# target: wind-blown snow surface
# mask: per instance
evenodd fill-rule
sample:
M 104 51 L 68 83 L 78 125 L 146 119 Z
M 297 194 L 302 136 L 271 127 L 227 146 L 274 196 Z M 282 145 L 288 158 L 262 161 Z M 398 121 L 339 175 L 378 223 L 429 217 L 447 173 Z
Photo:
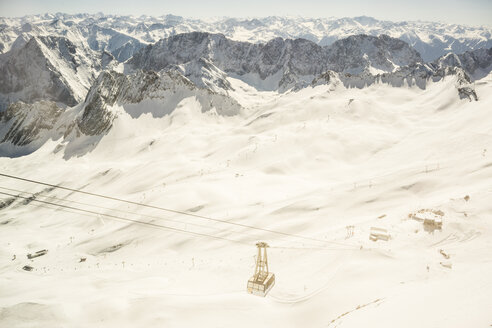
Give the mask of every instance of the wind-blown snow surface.
M 65 160 L 57 142 L 50 141 L 29 156 L 0 159 L 1 172 L 243 224 L 326 240 L 322 243 L 164 212 L 44 187 L 1 177 L 0 192 L 17 194 L 17 190 L 39 193 L 36 199 L 240 241 L 236 243 L 183 234 L 25 200 L 7 201 L 12 197 L 4 195 L 0 213 L 0 326 L 97 327 L 301 327 L 489 327 L 492 289 L 492 235 L 490 218 L 492 213 L 492 127 L 489 122 L 492 105 L 492 75 L 476 82 L 480 102 L 461 101 L 456 94 L 452 75 L 423 89 L 375 84 L 361 90 L 323 85 L 293 93 L 259 92 L 238 80 L 229 79 L 235 91 L 230 93 L 246 108 L 239 116 L 219 116 L 213 111 L 203 112 L 195 97 L 184 99 L 171 114 L 156 119 L 150 112 L 134 119 L 123 111 L 90 154 Z M 276 285 L 265 299 L 245 293 L 246 282 L 253 272 L 256 240 L 268 241 L 270 268 L 277 276 Z M 426 232 L 422 223 L 408 217 L 422 208 L 444 211 L 442 231 Z M 373 242 L 368 239 L 370 227 L 388 228 L 391 240 Z M 48 254 L 30 261 L 25 254 L 48 248 Z M 354 225 L 354 235 L 347 239 L 346 226 Z M 20 268 L 29 264 L 35 269 L 29 273 Z

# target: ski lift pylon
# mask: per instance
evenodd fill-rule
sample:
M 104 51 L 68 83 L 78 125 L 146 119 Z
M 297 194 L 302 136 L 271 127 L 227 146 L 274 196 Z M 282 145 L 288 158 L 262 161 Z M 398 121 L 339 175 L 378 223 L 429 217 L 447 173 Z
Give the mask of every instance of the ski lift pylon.
M 256 245 L 258 249 L 258 253 L 256 261 L 255 274 L 248 280 L 247 287 L 247 291 L 251 294 L 265 297 L 268 293 L 273 287 L 275 283 L 275 277 L 274 273 L 270 272 L 268 268 L 267 253 L 266 248 L 269 247 L 267 243 L 263 242 L 258 242 Z

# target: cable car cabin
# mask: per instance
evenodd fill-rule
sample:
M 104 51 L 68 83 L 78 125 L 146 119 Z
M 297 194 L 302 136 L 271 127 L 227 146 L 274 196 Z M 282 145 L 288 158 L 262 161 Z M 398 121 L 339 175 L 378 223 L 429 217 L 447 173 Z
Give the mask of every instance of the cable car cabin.
M 256 262 L 255 272 L 253 276 L 249 279 L 247 285 L 247 289 L 248 293 L 259 296 L 265 297 L 268 293 L 273 287 L 275 283 L 275 277 L 274 273 L 268 271 L 268 266 L 266 248 L 269 247 L 267 243 L 260 242 L 255 245 L 258 247 L 258 254 Z
M 247 289 L 248 293 L 259 296 L 261 296 L 265 297 L 268 293 L 273 287 L 275 283 L 275 274 L 270 272 L 264 280 L 258 280 L 254 279 L 257 277 L 253 276 L 248 280 Z

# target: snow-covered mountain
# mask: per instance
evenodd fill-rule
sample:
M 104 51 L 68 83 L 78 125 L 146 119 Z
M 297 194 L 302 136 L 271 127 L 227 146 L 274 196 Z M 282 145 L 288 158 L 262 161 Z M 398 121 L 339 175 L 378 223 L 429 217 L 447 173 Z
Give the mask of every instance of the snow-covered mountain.
M 266 43 L 254 43 L 235 41 L 228 39 L 222 34 L 213 34 L 201 32 L 194 32 L 173 36 L 148 46 L 137 53 L 129 60 L 127 65 L 131 68 L 143 69 L 156 71 L 190 63 L 199 58 L 204 58 L 212 63 L 219 69 L 230 75 L 237 76 L 263 89 L 278 90 L 286 90 L 296 86 L 310 83 L 314 77 L 328 70 L 351 74 L 392 72 L 400 67 L 423 63 L 420 55 L 405 42 L 385 35 L 378 37 L 363 35 L 353 36 L 340 40 L 329 46 L 322 47 L 313 42 L 303 39 L 288 39 L 276 38 Z
M 480 101 L 460 101 L 455 91 L 453 75 L 423 89 L 374 84 L 362 89 L 320 85 L 288 93 L 261 92 L 236 79 L 229 79 L 246 112 L 241 116 L 219 116 L 212 111 L 204 112 L 194 97 L 184 98 L 172 113 L 155 119 L 150 112 L 135 118 L 127 111 L 118 112 L 111 129 L 102 136 L 67 136 L 69 143 L 51 139 L 33 153 L 17 158 L 0 157 L 1 173 L 130 201 L 125 203 L 1 176 L 0 203 L 0 327 L 22 326 L 127 328 L 136 327 L 300 327 L 359 328 L 374 324 L 379 328 L 489 327 L 492 304 L 491 201 L 492 170 L 490 109 L 492 105 L 492 75 L 476 83 Z M 276 284 L 265 299 L 247 294 L 246 283 L 254 272 L 257 240 L 268 242 L 269 270 L 276 275 Z M 377 241 L 368 239 L 374 228 L 386 233 Z M 157 105 L 146 106 L 145 99 L 133 108 L 158 110 Z M 423 221 L 437 213 L 441 226 Z M 25 255 L 47 250 L 45 255 L 30 259 Z
M 152 71 L 138 71 L 134 74 L 126 75 L 112 71 L 104 71 L 99 76 L 90 89 L 84 101 L 78 105 L 65 111 L 54 102 L 45 100 L 32 103 L 17 102 L 10 105 L 5 111 L 0 113 L 0 153 L 4 156 L 18 156 L 27 154 L 34 151 L 45 143 L 48 139 L 58 140 L 69 148 L 75 143 L 80 147 L 79 154 L 85 151 L 87 147 L 81 146 L 86 139 L 92 143 L 110 130 L 113 122 L 120 113 L 125 113 L 136 119 L 144 114 L 150 114 L 155 118 L 161 118 L 172 113 L 184 99 L 192 97 L 196 99 L 202 111 L 207 112 L 213 110 L 216 115 L 227 116 L 239 114 L 242 107 L 237 101 L 225 95 L 216 93 L 207 88 L 199 88 L 185 77 L 176 71 L 169 71 L 158 74 Z
M 83 112 L 77 121 L 77 125 L 81 132 L 87 135 L 98 135 L 108 131 L 114 118 L 117 114 L 114 110 L 114 106 L 121 107 L 133 117 L 138 118 L 141 114 L 150 113 L 155 117 L 162 117 L 172 112 L 184 98 L 195 97 L 200 104 L 203 111 L 208 111 L 214 108 L 219 115 L 234 115 L 239 113 L 241 106 L 233 99 L 224 95 L 215 93 L 209 89 L 199 88 L 189 80 L 178 72 L 174 71 L 167 71 L 160 74 L 150 71 L 139 71 L 131 75 L 125 75 L 112 71 L 106 71 L 101 74 L 88 93 L 82 107 Z M 147 102 L 147 107 L 131 106 Z M 149 107 L 153 107 L 151 112 Z
M 0 327 L 253 327 L 298 327 L 381 328 L 488 327 L 492 305 L 492 231 L 491 227 L 492 127 L 490 120 L 492 101 L 491 47 L 459 51 L 429 60 L 408 43 L 391 33 L 372 33 L 371 27 L 386 25 L 395 32 L 419 26 L 418 37 L 425 40 L 424 23 L 389 24 L 368 18 L 337 19 L 336 35 L 361 28 L 361 32 L 334 39 L 310 31 L 322 31 L 335 21 L 278 18 L 201 21 L 168 16 L 158 18 L 55 14 L 2 20 L 0 28 L 0 96 L 5 109 L 0 111 Z M 257 241 L 267 241 L 269 267 L 277 282 L 265 299 L 246 293 L 246 283 L 253 273 Z M 486 29 L 463 28 L 460 38 L 477 37 L 487 44 Z M 450 25 L 438 32 L 439 24 L 429 24 L 439 36 L 460 33 Z M 304 33 L 304 38 L 283 38 L 288 34 Z
M 429 22 L 398 22 L 382 21 L 368 17 L 312 19 L 310 18 L 274 17 L 254 18 L 250 19 L 222 18 L 206 20 L 193 19 L 170 15 L 156 17 L 146 16 L 120 16 L 97 14 L 93 15 L 85 14 L 70 15 L 59 13 L 12 18 L 0 18 L 0 52 L 7 52 L 20 35 L 27 32 L 33 35 L 57 35 L 61 36 L 71 34 L 78 37 L 82 36 L 90 39 L 90 45 L 93 50 L 105 49 L 113 54 L 120 61 L 126 60 L 143 46 L 177 34 L 198 31 L 224 34 L 227 38 L 238 41 L 246 41 L 254 43 L 267 42 L 277 37 L 288 39 L 304 38 L 323 46 L 331 44 L 337 40 L 353 35 L 362 34 L 377 36 L 383 34 L 400 39 L 408 43 L 417 50 L 425 61 L 432 61 L 449 52 L 460 53 L 470 50 L 492 47 L 492 29 L 488 27 L 473 27 L 460 25 Z
M 492 47 L 488 49 L 484 48 L 466 52 L 462 54 L 457 54 L 451 53 L 443 56 L 432 63 L 432 66 L 436 68 L 457 67 L 464 69 L 474 80 L 480 79 L 488 75 L 492 69 Z
M 4 53 L 0 55 L 0 110 L 7 110 L 2 117 L 3 142 L 7 144 L 5 154 L 25 153 L 15 147 L 26 147 L 27 153 L 49 139 L 60 139 L 62 134 L 66 143 L 78 136 L 102 136 L 110 130 L 119 110 L 126 111 L 137 117 L 145 112 L 160 117 L 174 111 L 183 99 L 195 97 L 203 111 L 215 110 L 219 115 L 233 115 L 239 112 L 243 95 L 235 89 L 233 81 L 237 79 L 259 91 L 287 92 L 328 83 L 333 89 L 337 86 L 362 88 L 380 83 L 397 87 L 416 86 L 424 90 L 428 83 L 440 81 L 451 75 L 455 81 L 456 95 L 471 100 L 479 99 L 472 82 L 487 75 L 492 68 L 491 49 L 483 48 L 456 54 L 445 54 L 432 62 L 426 62 L 417 50 L 400 38 L 387 35 L 355 34 L 327 43 L 306 34 L 304 38 L 286 39 L 278 36 L 263 42 L 261 38 L 254 42 L 237 40 L 235 24 L 245 24 L 254 35 L 269 22 L 298 25 L 298 33 L 306 27 L 306 20 L 270 18 L 259 20 L 217 20 L 205 22 L 169 16 L 159 18 L 145 17 L 140 18 L 98 15 L 73 15 L 58 14 L 13 18 L 2 18 L 0 33 Z M 360 24 L 373 34 L 368 26 L 383 24 L 375 20 L 357 18 L 337 20 L 336 26 Z M 52 119 L 38 129 L 34 126 L 43 120 L 35 114 L 37 109 L 42 116 L 46 111 Z M 223 33 L 199 32 L 213 27 L 220 29 Z M 153 43 L 158 36 L 168 36 Z M 192 30 L 187 33 L 177 33 L 183 30 Z
M 173 36 L 146 47 L 137 53 L 125 64 L 127 70 L 142 69 L 156 71 L 178 69 L 199 85 L 208 85 L 218 92 L 230 90 L 230 86 L 227 82 L 227 76 L 236 77 L 260 90 L 273 90 L 283 92 L 287 90 L 299 90 L 311 84 L 318 84 L 324 74 L 328 71 L 335 72 L 346 87 L 356 87 L 361 88 L 378 82 L 387 83 L 393 86 L 414 85 L 425 89 L 428 80 L 437 81 L 448 75 L 456 75 L 458 91 L 460 95 L 470 99 L 477 99 L 470 83 L 475 79 L 486 75 L 492 70 L 490 54 L 491 49 L 480 49 L 457 56 L 448 54 L 432 63 L 425 63 L 418 52 L 403 41 L 384 35 L 377 37 L 365 35 L 352 36 L 337 41 L 331 45 L 322 47 L 306 39 L 286 40 L 277 38 L 265 43 L 252 43 L 229 40 L 224 35 L 199 32 L 194 32 Z M 453 62 L 449 61 L 450 56 L 458 58 Z
M 94 79 L 102 69 L 103 62 L 109 66 L 108 60 L 103 60 L 103 53 L 98 53 L 80 44 L 76 45 L 67 38 L 55 36 L 38 36 L 32 38 L 23 44 L 19 44 L 10 51 L 0 56 L 0 110 L 4 109 L 11 103 L 17 101 L 32 102 L 40 100 L 48 100 L 58 102 L 68 106 L 72 106 L 83 100 Z
M 374 74 L 392 72 L 403 66 L 409 66 L 424 62 L 417 51 L 401 40 L 384 35 L 378 37 L 363 35 L 355 35 L 336 41 L 330 46 L 324 47 L 328 53 L 328 66 L 330 70 L 353 74 L 370 73 Z
M 40 16 L 29 16 L 19 20 L 0 18 L 0 52 L 4 53 L 26 42 L 34 36 L 57 36 L 67 38 L 77 46 L 83 45 L 97 52 L 105 51 L 112 54 L 118 61 L 124 61 L 131 57 L 133 53 L 143 47 L 146 43 L 139 40 L 127 34 L 108 27 L 97 25 L 92 17 L 82 21 L 78 19 L 73 20 L 68 18 L 65 20 L 61 17 L 49 20 L 41 19 Z

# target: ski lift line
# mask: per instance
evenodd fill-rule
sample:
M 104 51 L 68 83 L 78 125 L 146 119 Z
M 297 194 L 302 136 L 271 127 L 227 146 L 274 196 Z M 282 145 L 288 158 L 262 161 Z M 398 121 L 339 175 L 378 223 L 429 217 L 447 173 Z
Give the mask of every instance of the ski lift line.
M 216 239 L 232 242 L 249 246 L 252 244 L 244 242 L 223 237 L 211 235 L 203 233 L 195 232 L 166 226 L 157 224 L 156 223 L 140 221 L 126 218 L 114 215 L 101 213 L 89 210 L 82 209 L 66 205 L 34 199 L 27 197 L 0 192 L 1 195 L 4 195 L 17 198 L 29 200 L 32 202 L 36 202 L 55 206 L 78 211 L 107 217 L 118 220 L 126 221 L 139 224 L 162 229 L 196 236 L 213 238 Z
M 27 205 L 39 208 L 48 209 L 50 210 L 63 211 L 67 213 L 83 215 L 89 217 L 94 217 L 94 215 L 86 213 L 81 213 L 73 210 L 61 208 L 56 208 L 51 206 L 53 205 L 34 204 L 31 202 L 28 204 Z M 7 199 L 8 198 L 0 198 L 0 201 L 3 201 Z
M 214 229 L 216 230 L 216 233 L 234 233 L 254 238 L 259 237 L 251 233 L 247 233 L 239 231 L 233 230 L 221 229 L 213 228 L 209 226 L 192 223 L 188 223 L 177 220 L 169 219 L 164 218 L 150 215 L 137 213 L 128 211 L 114 209 L 86 203 L 70 200 L 63 199 L 51 196 L 47 196 L 25 191 L 0 186 L 0 189 L 2 189 L 19 193 L 30 194 L 36 197 L 41 197 L 55 200 L 63 202 L 73 203 L 81 205 L 94 207 L 110 211 L 123 213 L 132 215 L 136 215 L 142 217 L 147 217 L 153 219 L 160 219 L 182 224 L 196 226 L 201 228 Z M 310 245 L 308 245 L 301 247 L 271 247 L 274 248 L 297 249 L 301 249 L 326 250 L 324 249 L 332 250 L 332 249 Z M 289 242 L 289 240 L 281 239 L 283 237 L 279 237 L 278 242 Z M 78 213 L 76 212 L 70 211 L 64 210 L 70 213 Z M 53 209 L 49 207 L 39 206 L 44 208 Z M 296 242 L 300 244 L 300 241 Z
M 217 233 L 234 233 L 251 237 L 259 237 L 251 233 L 247 233 L 235 230 L 231 230 L 220 228 L 220 229 L 205 225 L 195 223 L 185 222 L 179 220 L 161 217 L 121 210 L 80 202 L 77 201 L 64 199 L 51 196 L 42 195 L 31 192 L 24 191 L 16 189 L 8 188 L 0 186 L 0 189 L 11 191 L 22 194 L 28 194 L 32 195 L 36 197 L 42 197 L 48 199 L 64 202 L 93 207 L 115 212 L 123 213 L 131 215 L 136 215 L 141 217 L 145 217 L 153 219 L 164 220 L 172 222 L 181 224 L 194 226 L 202 228 L 216 230 Z M 281 238 L 283 237 L 279 237 L 278 241 L 283 242 L 287 242 L 289 241 Z M 317 249 L 314 245 L 313 249 Z M 300 241 L 296 242 L 300 244 Z
M 90 204 L 85 203 L 72 200 L 70 200 L 49 196 L 41 195 L 31 192 L 24 191 L 0 186 L 0 189 L 11 191 L 23 194 L 30 194 L 36 197 L 41 197 L 58 201 L 72 203 L 80 205 L 88 206 L 106 210 L 110 211 L 123 213 L 132 215 L 136 215 L 153 219 L 157 219 L 164 220 L 187 225 L 196 226 L 202 228 L 206 228 L 211 229 L 211 227 L 209 226 L 193 223 L 185 222 L 178 220 L 168 218 L 164 218 L 150 215 L 121 210 Z M 224 230 L 223 228 L 222 232 L 235 232 L 240 233 L 240 232 L 229 230 Z
M 16 195 L 12 195 L 5 193 L 0 192 L 0 194 L 7 195 L 13 197 L 32 200 L 28 205 L 36 207 L 43 208 L 51 210 L 58 210 L 63 211 L 74 214 L 82 212 L 87 216 L 91 216 L 98 215 L 95 217 L 103 216 L 107 216 L 114 219 L 130 221 L 140 224 L 150 225 L 159 227 L 165 229 L 174 229 L 170 227 L 161 226 L 156 224 L 138 221 L 125 218 L 117 217 L 111 215 L 100 213 L 95 212 L 54 203 L 41 201 L 36 199 L 32 199 L 29 197 L 24 197 Z M 359 248 L 359 246 L 351 248 L 339 248 L 317 247 L 308 246 L 302 247 L 276 246 L 270 246 L 270 248 L 277 249 L 296 250 L 300 250 L 307 251 L 305 250 L 322 251 L 352 251 Z M 242 244 L 250 246 L 250 244 L 243 242 L 222 237 L 205 234 L 195 233 L 187 230 L 181 232 L 194 235 L 198 234 L 201 236 L 205 235 L 210 237 Z M 36 205 L 31 202 L 36 202 L 49 205 Z M 228 232 L 236 232 L 240 234 L 245 234 L 240 232 L 234 231 L 225 231 Z M 59 208 L 54 208 L 48 206 L 57 206 Z M 2 189 L 10 189 L 6 188 L 0 187 Z M 157 219 L 160 217 L 152 217 Z M 79 202 L 69 201 L 72 202 L 77 203 Z M 49 198 L 55 198 L 54 196 Z
M 301 247 L 273 246 L 269 246 L 269 248 L 273 249 L 277 249 L 296 250 L 315 250 L 334 251 L 353 251 L 357 249 L 360 249 L 360 246 L 356 247 L 355 246 L 351 248 L 337 248 L 317 247 Z
M 28 205 L 54 210 L 59 210 L 66 211 L 70 213 L 78 213 L 73 211 L 88 213 L 87 215 L 105 216 L 111 219 L 118 220 L 127 221 L 155 228 L 159 228 L 165 230 L 170 230 L 176 232 L 195 236 L 212 238 L 249 246 L 252 244 L 232 239 L 208 234 L 195 232 L 161 225 L 149 222 L 144 222 L 121 217 L 113 215 L 96 212 L 56 203 L 44 201 L 7 193 L 0 192 L 0 195 L 4 195 L 17 198 L 29 200 L 31 201 Z M 279 249 L 304 250 L 329 251 L 343 251 L 348 250 L 352 251 L 356 249 L 356 247 L 352 248 L 344 248 L 346 249 L 338 248 L 316 247 L 294 247 L 272 246 L 270 248 Z M 34 202 L 59 207 L 57 208 L 53 208 L 41 205 L 35 205 L 31 203 Z
M 197 218 L 227 224 L 239 226 L 245 228 L 251 229 L 282 235 L 306 240 L 310 240 L 322 243 L 327 243 L 336 244 L 344 246 L 354 246 L 346 244 L 330 241 L 283 232 L 243 224 L 204 216 L 176 210 L 157 206 L 140 203 L 109 196 L 89 192 L 47 183 L 30 179 L 15 176 L 2 173 L 0 173 L 0 176 L 27 182 L 43 185 L 51 187 L 70 191 L 79 193 L 111 200 L 154 209 Z

